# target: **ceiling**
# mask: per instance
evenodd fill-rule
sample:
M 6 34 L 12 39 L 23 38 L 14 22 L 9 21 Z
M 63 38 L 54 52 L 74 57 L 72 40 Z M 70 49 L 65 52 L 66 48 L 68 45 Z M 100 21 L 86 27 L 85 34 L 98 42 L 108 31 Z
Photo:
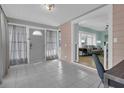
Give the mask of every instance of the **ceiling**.
M 3 4 L 2 7 L 7 17 L 14 18 L 22 20 L 24 20 L 38 23 L 43 24 L 54 26 L 58 26 L 74 18 L 94 9 L 102 5 L 98 4 L 56 4 L 55 7 L 54 11 L 50 12 L 47 11 L 44 7 L 44 5 L 38 4 Z
M 110 24 L 109 23 L 109 8 L 106 6 L 102 8 L 95 11 L 94 12 L 83 17 L 82 18 L 79 23 L 80 26 L 86 27 L 94 29 L 98 31 L 105 31 L 106 25 Z

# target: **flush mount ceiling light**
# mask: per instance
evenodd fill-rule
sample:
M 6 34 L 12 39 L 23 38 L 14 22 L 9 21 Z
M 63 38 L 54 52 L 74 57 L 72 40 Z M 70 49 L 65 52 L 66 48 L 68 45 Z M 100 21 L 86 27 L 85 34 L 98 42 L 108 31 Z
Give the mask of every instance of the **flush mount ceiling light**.
M 53 11 L 55 7 L 55 4 L 46 4 L 44 5 L 47 10 L 49 11 Z

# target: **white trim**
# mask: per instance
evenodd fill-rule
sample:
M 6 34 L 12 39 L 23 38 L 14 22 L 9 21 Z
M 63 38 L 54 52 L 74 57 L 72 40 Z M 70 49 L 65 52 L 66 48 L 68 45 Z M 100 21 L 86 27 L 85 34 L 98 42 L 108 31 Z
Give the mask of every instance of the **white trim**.
M 105 70 L 109 69 L 107 67 L 108 63 L 107 65 L 108 60 L 107 57 L 108 59 L 107 52 L 107 45 L 108 47 L 107 43 L 104 47 L 104 66 Z
M 57 55 L 59 59 L 59 31 L 57 31 Z
M 113 22 L 113 5 L 108 5 L 110 13 L 109 11 L 109 23 L 108 36 L 108 69 L 110 69 L 113 65 L 113 26 L 112 28 Z
M 8 23 L 8 25 L 14 25 L 24 27 L 26 27 L 26 25 L 19 24 L 13 23 Z
M 44 30 L 45 29 L 54 31 L 58 31 L 58 29 L 52 29 L 43 27 L 45 28 L 41 27 L 35 26 L 33 26 L 20 24 L 14 23 L 7 23 L 10 25 L 15 25 L 20 26 L 27 27 L 35 29 L 43 29 Z
M 26 27 L 27 37 L 27 53 L 28 63 L 30 63 L 30 46 L 29 33 L 29 29 L 30 28 Z
M 74 34 L 74 30 L 75 32 L 74 28 L 74 24 L 76 24 L 73 20 L 71 23 L 71 45 L 72 43 L 71 48 L 71 62 L 78 62 L 79 58 L 78 56 L 79 52 L 78 50 L 79 44 L 77 43 L 75 43 Z M 77 44 L 77 60 L 75 60 L 75 44 Z
M 46 34 L 47 30 L 45 28 L 45 62 L 47 60 L 46 57 L 46 41 L 47 43 L 46 38 Z
M 71 62 L 74 62 L 74 36 L 73 38 L 74 30 L 74 25 L 72 20 L 71 25 Z
M 51 31 L 60 31 L 57 29 L 50 29 L 46 28 L 46 30 Z

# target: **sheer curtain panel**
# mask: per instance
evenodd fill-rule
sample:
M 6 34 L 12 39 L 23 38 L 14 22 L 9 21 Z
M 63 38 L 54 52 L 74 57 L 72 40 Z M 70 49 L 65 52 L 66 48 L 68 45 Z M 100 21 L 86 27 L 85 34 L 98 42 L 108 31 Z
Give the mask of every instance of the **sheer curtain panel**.
M 26 28 L 24 27 L 13 25 L 9 25 L 9 33 L 10 37 L 9 35 L 10 39 L 9 38 L 10 42 L 9 40 L 10 44 L 10 48 L 9 46 L 10 53 L 9 56 L 10 54 L 10 65 L 24 64 L 27 63 L 27 37 Z
M 57 31 L 55 31 L 47 30 L 46 35 L 46 59 L 50 60 L 48 59 L 54 59 L 58 58 L 57 51 Z

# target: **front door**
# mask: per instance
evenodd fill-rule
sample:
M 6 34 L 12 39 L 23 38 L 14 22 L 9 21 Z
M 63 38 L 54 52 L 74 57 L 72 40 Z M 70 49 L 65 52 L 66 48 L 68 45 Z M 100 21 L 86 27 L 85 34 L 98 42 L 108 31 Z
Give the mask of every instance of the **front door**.
M 30 28 L 32 29 L 29 29 L 29 38 L 30 42 L 29 40 L 30 44 L 29 42 L 30 46 L 29 44 L 30 52 L 30 58 L 29 56 L 30 60 L 30 63 L 43 62 L 41 61 L 45 60 L 45 31 L 44 30 L 34 29 Z

